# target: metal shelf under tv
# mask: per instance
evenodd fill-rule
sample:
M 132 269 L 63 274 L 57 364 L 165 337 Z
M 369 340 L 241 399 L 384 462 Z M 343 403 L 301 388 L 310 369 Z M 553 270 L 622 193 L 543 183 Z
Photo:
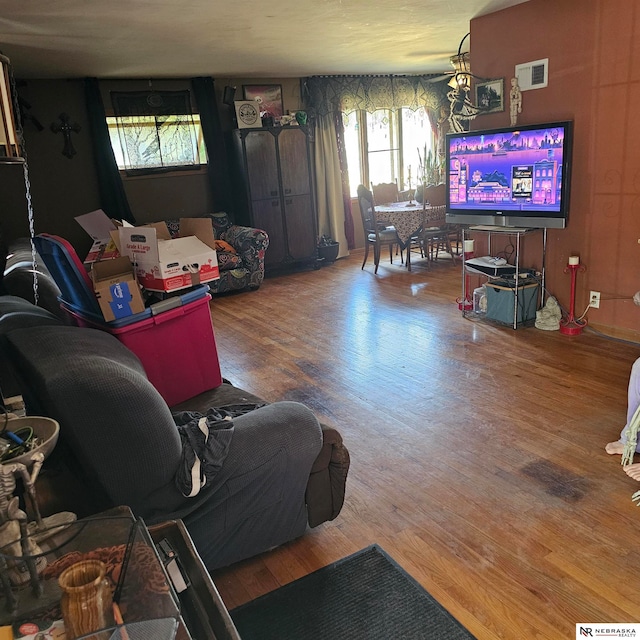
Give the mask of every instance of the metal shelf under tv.
M 541 305 L 544 301 L 547 228 L 496 227 L 492 226 L 479 225 L 462 228 L 462 245 L 464 250 L 466 239 L 472 239 L 475 234 L 484 234 L 487 238 L 487 254 L 492 256 L 492 241 L 496 235 L 502 238 L 506 235 L 513 236 L 515 240 L 514 262 L 511 266 L 515 267 L 514 279 L 516 286 L 514 286 L 514 303 L 512 329 L 517 329 L 519 324 L 517 315 L 521 266 L 520 261 L 520 255 L 523 241 L 526 236 L 541 234 L 540 300 Z M 470 290 L 469 292 L 468 276 L 470 272 L 463 257 L 462 264 L 462 302 L 459 304 L 463 317 L 481 317 L 472 309 L 468 308 Z M 490 281 L 501 277 L 484 274 L 474 270 L 473 275 L 486 277 Z

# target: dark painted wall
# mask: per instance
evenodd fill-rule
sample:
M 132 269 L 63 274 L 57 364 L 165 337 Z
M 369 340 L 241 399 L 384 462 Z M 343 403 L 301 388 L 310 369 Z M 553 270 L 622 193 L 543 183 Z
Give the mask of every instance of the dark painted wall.
M 25 136 L 36 233 L 46 232 L 62 236 L 72 243 L 80 255 L 84 255 L 92 242 L 73 217 L 101 208 L 85 107 L 83 81 L 79 80 L 60 80 L 54 81 L 30 80 L 19 88 L 19 93 L 31 106 L 29 112 L 46 127 L 39 133 L 30 121 L 25 122 Z M 206 171 L 124 178 L 125 188 L 133 214 L 139 224 L 170 218 L 196 216 L 212 211 L 213 207 Z M 9 240 L 29 234 L 23 166 L 0 165 L 0 214 L 4 231 Z M 295 79 L 262 79 L 258 80 L 224 79 L 215 82 L 219 103 L 225 84 L 237 85 L 236 99 L 242 99 L 242 84 L 282 84 L 284 110 L 299 109 L 299 81 Z M 71 160 L 62 155 L 63 138 L 61 133 L 55 134 L 49 129 L 52 122 L 59 122 L 60 113 L 68 113 L 72 122 L 80 125 L 80 132 L 71 134 L 76 154 Z M 111 113 L 109 91 L 114 90 L 132 90 L 149 89 L 149 80 L 102 81 L 101 86 L 106 113 Z M 152 80 L 154 90 L 172 90 L 190 87 L 189 80 Z M 224 129 L 229 131 L 234 126 L 233 107 L 219 104 L 221 121 Z

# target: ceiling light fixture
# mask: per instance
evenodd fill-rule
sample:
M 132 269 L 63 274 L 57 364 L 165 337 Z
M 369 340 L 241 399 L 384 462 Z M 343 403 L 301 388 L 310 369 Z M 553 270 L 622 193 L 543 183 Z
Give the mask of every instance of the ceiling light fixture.
M 464 86 L 470 86 L 471 69 L 470 68 L 470 52 L 468 51 L 463 52 L 462 48 L 465 41 L 471 34 L 467 33 L 460 42 L 457 54 L 450 57 L 450 62 L 453 67 L 455 72 L 448 85 L 454 88 Z

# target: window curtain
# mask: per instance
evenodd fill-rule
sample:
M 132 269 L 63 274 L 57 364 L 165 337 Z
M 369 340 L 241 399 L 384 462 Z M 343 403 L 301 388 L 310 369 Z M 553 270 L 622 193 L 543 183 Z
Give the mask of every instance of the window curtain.
M 208 173 L 214 206 L 217 211 L 224 211 L 233 214 L 230 208 L 232 202 L 230 188 L 230 177 L 225 143 L 215 94 L 213 77 L 197 77 L 191 79 L 193 92 L 200 116 L 202 129 L 208 156 Z
M 333 116 L 336 133 L 338 152 L 342 182 L 342 194 L 345 218 L 344 223 L 344 227 L 349 249 L 355 249 L 355 232 L 354 227 L 350 193 L 350 184 L 344 134 L 344 121 L 341 113 L 334 113 Z
M 111 99 L 115 117 L 142 116 L 155 116 L 159 117 L 171 115 L 192 115 L 189 90 L 163 91 L 147 90 L 149 91 L 111 91 Z
M 314 76 L 304 79 L 304 92 L 306 100 L 318 116 L 333 112 L 347 113 L 356 110 L 364 110 L 370 113 L 378 109 L 393 109 L 406 108 L 414 110 L 425 106 L 433 123 L 437 122 L 439 109 L 444 104 L 448 106 L 447 94 L 447 83 L 442 81 L 434 82 L 436 75 L 419 75 L 417 76 Z
M 314 126 L 315 143 L 314 147 L 315 163 L 316 192 L 318 211 L 318 226 L 321 235 L 330 235 L 333 240 L 339 242 L 338 258 L 349 255 L 349 244 L 345 230 L 345 223 L 346 219 L 343 192 L 342 175 L 338 150 L 338 142 L 333 114 L 326 114 L 317 118 Z
M 357 110 L 364 110 L 371 113 L 379 109 L 392 109 L 407 108 L 414 111 L 424 106 L 429 117 L 434 135 L 436 149 L 440 149 L 440 140 L 443 135 L 442 126 L 446 122 L 449 111 L 449 102 L 447 96 L 449 88 L 444 80 L 434 81 L 437 77 L 442 79 L 441 75 L 392 76 L 312 76 L 304 80 L 303 91 L 305 102 L 309 109 L 318 116 L 333 112 L 346 113 Z
M 330 220 L 332 233 L 343 230 L 350 249 L 355 246 L 346 158 L 343 140 L 341 114 L 357 110 L 372 112 L 382 108 L 391 109 L 408 108 L 414 110 L 424 107 L 428 113 L 436 143 L 439 150 L 443 112 L 448 114 L 447 82 L 433 82 L 435 75 L 415 76 L 314 76 L 304 79 L 302 83 L 303 103 L 315 128 L 318 211 L 321 233 L 323 220 Z M 341 216 L 337 209 L 338 199 L 343 202 Z M 342 196 L 338 198 L 337 184 L 341 184 Z M 332 136 L 337 140 L 334 144 L 327 140 Z
M 106 116 L 97 78 L 86 78 L 84 84 L 86 105 L 93 150 L 95 159 L 99 188 L 101 207 L 109 217 L 130 222 L 135 225 L 135 219 L 130 208 L 111 144 L 106 120 Z

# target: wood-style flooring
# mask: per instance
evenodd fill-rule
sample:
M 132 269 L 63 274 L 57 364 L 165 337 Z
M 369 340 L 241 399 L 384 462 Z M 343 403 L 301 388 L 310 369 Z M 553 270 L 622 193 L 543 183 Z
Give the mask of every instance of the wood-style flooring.
M 533 328 L 513 329 L 461 317 L 456 303 L 461 283 L 460 268 L 441 258 L 430 270 L 415 256 L 411 274 L 384 255 L 376 277 L 371 262 L 361 271 L 362 252 L 320 269 L 267 278 L 259 291 L 213 298 L 212 314 L 223 375 L 239 386 L 270 401 L 293 400 L 307 404 L 321 420 L 339 428 L 352 456 L 345 506 L 338 518 L 275 550 L 213 573 L 218 589 L 230 609 L 374 543 L 378 543 L 479 639 L 573 639 L 577 622 L 640 622 L 640 510 L 630 499 L 640 485 L 623 473 L 619 457 L 605 454 L 605 443 L 617 439 L 625 420 L 628 377 L 632 363 L 640 354 L 640 345 L 611 340 L 588 330 L 575 338 Z M 563 303 L 569 292 L 554 292 Z

